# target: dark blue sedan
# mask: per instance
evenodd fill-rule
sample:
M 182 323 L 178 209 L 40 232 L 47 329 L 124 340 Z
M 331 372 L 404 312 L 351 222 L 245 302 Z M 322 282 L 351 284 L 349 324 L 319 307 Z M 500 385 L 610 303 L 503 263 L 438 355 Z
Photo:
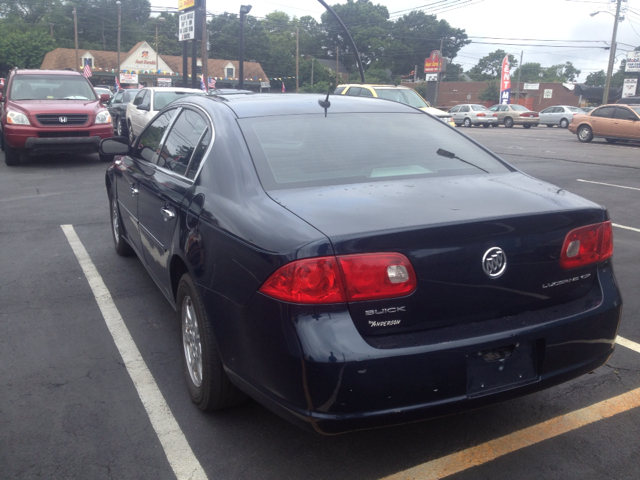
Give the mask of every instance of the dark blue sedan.
M 605 363 L 614 350 L 622 303 L 612 268 L 612 226 L 605 208 L 522 173 L 455 129 L 412 107 L 390 101 L 344 96 L 288 95 L 236 95 L 227 97 L 190 97 L 177 100 L 161 111 L 130 146 L 125 138 L 103 140 L 102 153 L 118 155 L 106 174 L 115 249 L 121 255 L 136 253 L 177 313 L 182 329 L 185 379 L 193 402 L 202 410 L 213 411 L 237 405 L 249 395 L 278 414 L 298 424 L 326 434 L 413 421 L 482 406 L 554 386 L 594 370 Z

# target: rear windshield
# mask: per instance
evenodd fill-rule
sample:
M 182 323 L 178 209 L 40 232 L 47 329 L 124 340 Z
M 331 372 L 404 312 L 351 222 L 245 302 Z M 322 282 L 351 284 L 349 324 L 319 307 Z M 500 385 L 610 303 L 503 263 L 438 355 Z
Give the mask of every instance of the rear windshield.
M 409 89 L 404 89 L 374 88 L 379 98 L 395 101 L 415 107 L 420 108 L 428 107 L 427 103 L 413 90 Z
M 471 105 L 472 110 L 475 111 L 484 111 L 488 109 L 482 105 Z
M 396 179 L 509 172 L 510 168 L 441 121 L 420 113 L 385 113 L 329 114 L 326 118 L 322 115 L 308 115 L 250 118 L 239 120 L 262 183 L 266 190 L 293 188 L 306 186 L 366 183 Z
M 515 105 L 511 105 L 511 108 L 515 111 L 529 111 L 529 109 L 521 105 L 513 104 Z
M 15 75 L 12 81 L 9 97 L 12 100 L 60 100 L 64 99 L 73 100 L 96 100 L 97 98 L 93 88 L 83 76 L 61 75 Z
M 580 113 L 584 113 L 584 109 L 583 111 L 582 109 L 577 107 L 569 106 L 570 107 L 565 107 L 571 112 Z
M 179 98 L 192 95 L 204 95 L 204 92 L 175 91 L 171 91 L 167 92 L 163 91 L 156 91 L 154 99 L 154 106 L 153 110 L 160 110 L 170 103 Z

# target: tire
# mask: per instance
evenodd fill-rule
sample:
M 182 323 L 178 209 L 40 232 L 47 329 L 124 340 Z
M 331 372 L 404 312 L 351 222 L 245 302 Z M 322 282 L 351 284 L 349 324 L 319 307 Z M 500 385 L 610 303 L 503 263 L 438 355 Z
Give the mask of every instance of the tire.
M 551 124 L 546 124 L 547 127 L 552 128 L 555 126 Z
M 608 143 L 613 144 L 617 142 L 619 140 L 612 138 L 605 138 L 605 139 Z
M 583 143 L 588 143 L 592 141 L 593 137 L 593 133 L 591 128 L 587 125 L 581 125 L 577 130 L 577 136 L 579 141 Z
M 129 136 L 128 135 L 129 131 L 124 121 L 118 117 L 116 120 L 116 136 L 125 137 Z
M 511 128 L 514 126 L 514 122 L 512 118 L 510 117 L 506 117 L 504 120 L 504 126 L 507 128 Z
M 559 127 L 562 128 L 567 128 L 569 124 L 568 120 L 566 118 L 562 118 L 559 123 Z
M 216 346 L 211 322 L 207 315 L 201 298 L 190 275 L 185 273 L 180 280 L 177 291 L 177 313 L 181 328 L 182 358 L 184 375 L 192 402 L 202 411 L 217 411 L 235 406 L 243 402 L 246 398 L 245 394 L 232 384 L 225 371 Z
M 117 199 L 114 188 L 112 187 L 109 195 L 111 224 L 111 231 L 115 249 L 118 254 L 122 256 L 131 256 L 134 252 L 132 248 L 124 238 L 122 224 Z
M 485 128 L 488 128 L 492 125 L 488 124 L 483 124 L 484 129 Z
M 469 118 L 465 118 L 463 123 L 465 127 L 469 128 L 470 127 L 472 126 L 471 120 Z
M 3 136 L 2 142 L 4 146 L 5 165 L 10 166 L 15 166 L 19 165 L 20 161 L 20 153 L 10 146 L 6 141 Z
M 498 124 L 496 123 L 490 125 L 493 127 L 498 127 Z
M 0 134 L 0 150 L 4 151 L 5 147 L 4 146 L 4 135 L 2 134 Z
M 135 136 L 133 132 L 133 130 L 130 123 L 128 122 L 127 121 L 127 126 L 129 141 L 130 144 L 133 144 L 135 140 Z
M 531 128 L 532 125 L 530 124 L 523 124 L 523 128 L 527 129 Z

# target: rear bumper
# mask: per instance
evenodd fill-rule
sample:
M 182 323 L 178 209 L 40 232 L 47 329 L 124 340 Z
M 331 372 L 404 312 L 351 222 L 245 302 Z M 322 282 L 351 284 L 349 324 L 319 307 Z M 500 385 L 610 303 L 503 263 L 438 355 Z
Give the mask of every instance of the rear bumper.
M 405 423 L 463 411 L 513 398 L 554 386 L 592 371 L 605 363 L 613 352 L 621 311 L 621 300 L 610 263 L 598 270 L 599 281 L 588 296 L 571 303 L 509 317 L 427 331 L 419 335 L 407 334 L 385 337 L 364 338 L 356 329 L 347 309 L 341 306 L 320 309 L 293 305 L 285 312 L 272 300 L 258 294 L 249 307 L 254 318 L 263 323 L 255 333 L 246 329 L 239 345 L 219 345 L 228 374 L 238 386 L 276 413 L 297 424 L 324 434 L 333 434 L 362 429 Z M 478 362 L 480 353 L 515 346 L 519 353 L 501 362 Z M 252 360 L 247 362 L 241 360 L 243 347 L 251 349 Z M 282 332 L 282 337 L 274 338 L 273 331 Z
M 532 117 L 530 118 L 526 117 L 522 118 L 523 117 L 519 117 L 514 119 L 514 123 L 517 125 L 526 125 L 524 124 L 533 125 L 538 125 L 539 123 L 539 118 Z
M 25 126 L 16 126 L 4 125 L 4 132 L 5 138 L 8 145 L 21 153 L 31 155 L 72 152 L 83 153 L 97 153 L 100 141 L 105 138 L 109 138 L 114 135 L 113 126 L 109 123 L 85 127 L 75 127 L 50 129 Z

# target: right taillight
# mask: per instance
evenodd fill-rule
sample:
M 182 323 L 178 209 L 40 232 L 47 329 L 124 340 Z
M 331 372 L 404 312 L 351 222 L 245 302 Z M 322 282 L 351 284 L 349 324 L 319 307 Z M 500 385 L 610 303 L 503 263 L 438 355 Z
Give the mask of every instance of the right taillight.
M 571 269 L 587 265 L 605 260 L 611 257 L 613 253 L 613 240 L 612 225 L 610 221 L 586 226 L 575 229 L 569 232 L 565 238 L 562 249 L 560 260 L 561 267 L 565 269 Z
M 260 288 L 260 292 L 276 299 L 292 303 L 309 304 L 324 304 L 383 299 L 405 296 L 413 292 L 417 284 L 416 275 L 409 260 L 401 253 L 384 253 L 362 254 L 323 257 L 294 261 L 278 269 Z

